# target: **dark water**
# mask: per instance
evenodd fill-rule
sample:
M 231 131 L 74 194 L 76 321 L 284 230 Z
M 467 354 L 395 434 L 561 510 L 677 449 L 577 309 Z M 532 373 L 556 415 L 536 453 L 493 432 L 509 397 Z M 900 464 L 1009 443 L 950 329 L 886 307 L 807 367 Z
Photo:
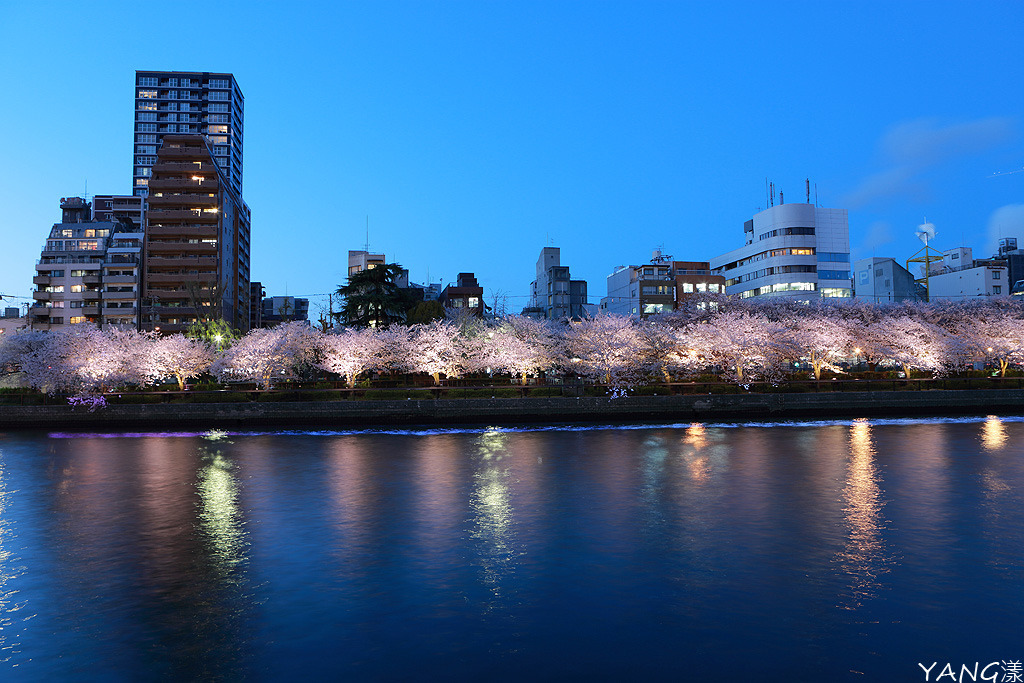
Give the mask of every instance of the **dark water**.
M 515 431 L 490 429 L 417 433 L 286 433 L 199 436 L 0 433 L 0 678 L 15 680 L 345 679 L 350 680 L 925 680 L 916 662 L 960 664 L 1024 659 L 1024 421 L 990 418 L 946 421 L 857 421 L 833 424 L 692 426 Z

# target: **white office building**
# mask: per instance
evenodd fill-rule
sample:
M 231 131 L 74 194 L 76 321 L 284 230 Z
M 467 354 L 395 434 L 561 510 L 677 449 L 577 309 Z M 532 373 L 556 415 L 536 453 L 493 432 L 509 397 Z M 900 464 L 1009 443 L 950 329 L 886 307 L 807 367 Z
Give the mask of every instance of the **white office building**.
M 726 293 L 746 298 L 754 296 L 782 296 L 806 299 L 822 297 L 852 297 L 852 285 L 847 209 L 822 208 L 809 204 L 781 204 L 758 213 L 744 224 L 745 245 L 711 260 L 711 272 L 726 278 Z

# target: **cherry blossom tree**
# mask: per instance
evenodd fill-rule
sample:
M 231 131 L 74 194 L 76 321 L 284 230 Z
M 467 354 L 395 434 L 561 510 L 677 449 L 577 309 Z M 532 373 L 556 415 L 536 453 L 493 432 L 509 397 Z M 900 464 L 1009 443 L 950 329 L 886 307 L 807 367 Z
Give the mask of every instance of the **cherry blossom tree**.
M 200 376 L 209 369 L 215 360 L 215 353 L 208 343 L 198 338 L 188 338 L 180 334 L 176 334 L 159 338 L 154 341 L 150 350 L 151 360 L 162 376 L 173 375 L 177 381 L 179 390 L 184 390 L 186 380 Z
M 321 341 L 322 333 L 303 322 L 292 322 L 269 328 L 259 328 L 251 331 L 223 352 L 209 370 L 221 381 L 254 381 L 261 389 L 267 389 L 280 380 L 294 377 L 301 366 L 314 366 L 319 362 L 318 351 L 322 346 Z
M 581 375 L 601 378 L 605 384 L 616 386 L 629 384 L 636 379 L 641 366 L 640 362 L 642 342 L 633 320 L 629 316 L 611 315 L 598 315 L 597 317 L 578 321 L 571 321 L 562 334 L 563 353 L 573 371 Z
M 323 353 L 316 367 L 345 377 L 350 388 L 354 388 L 359 375 L 369 370 L 385 365 L 385 337 L 377 327 L 343 329 L 338 333 L 324 335 L 321 341 Z
M 482 342 L 479 349 L 479 356 L 484 366 L 522 378 L 520 383 L 525 384 L 527 376 L 549 369 L 556 364 L 558 357 L 557 346 L 553 330 L 548 322 L 519 316 L 508 316 L 479 336 Z
M 396 359 L 399 367 L 412 372 L 425 372 L 433 377 L 435 384 L 439 384 L 441 373 L 448 377 L 460 377 L 474 363 L 459 327 L 447 321 L 435 321 L 428 324 L 418 324 L 409 328 L 404 347 L 400 352 L 401 358 Z
M 783 358 L 793 357 L 793 347 L 783 326 L 758 313 L 730 309 L 707 321 L 690 327 L 688 331 L 695 345 L 705 350 L 709 357 L 734 370 L 737 382 L 742 382 L 752 374 L 770 375 L 777 370 Z
M 789 320 L 789 338 L 792 342 L 797 357 L 806 361 L 811 367 L 816 380 L 820 380 L 822 370 L 841 371 L 838 363 L 841 359 L 851 357 L 854 346 L 852 331 L 846 320 L 838 316 L 836 312 L 817 308 Z
M 877 342 L 877 351 L 881 359 L 890 361 L 900 366 L 908 379 L 912 369 L 931 370 L 936 374 L 940 372 L 948 357 L 948 334 L 938 326 L 907 315 L 884 316 L 870 326 L 873 335 Z

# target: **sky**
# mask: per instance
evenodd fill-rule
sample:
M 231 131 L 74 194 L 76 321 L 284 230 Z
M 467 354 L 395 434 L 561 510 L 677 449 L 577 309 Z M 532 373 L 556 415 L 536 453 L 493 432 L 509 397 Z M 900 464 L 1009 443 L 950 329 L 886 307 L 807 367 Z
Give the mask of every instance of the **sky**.
M 245 96 L 244 198 L 252 210 L 252 278 L 263 282 L 269 295 L 309 296 L 312 316 L 345 278 L 348 249 L 369 248 L 409 268 L 412 281 L 452 283 L 459 272 L 475 272 L 489 304 L 498 296 L 512 313 L 525 306 L 541 248 L 558 245 L 574 279 L 586 279 L 593 304 L 606 293 L 606 278 L 617 266 L 644 263 L 657 248 L 679 260 L 707 260 L 743 245 L 743 222 L 766 206 L 766 179 L 783 192 L 787 202 L 804 201 L 806 177 L 820 206 L 848 209 L 853 257 L 890 256 L 902 262 L 923 246 L 914 231 L 926 219 L 936 225 L 935 248 L 973 247 L 976 257 L 992 255 L 999 236 L 1024 238 L 1024 63 L 1024 3 L 864 2 L 380 2 L 23 2 L 0 0 L 0 202 L 0 295 L 30 297 L 35 263 L 64 196 L 130 192 L 135 69 L 233 72 Z

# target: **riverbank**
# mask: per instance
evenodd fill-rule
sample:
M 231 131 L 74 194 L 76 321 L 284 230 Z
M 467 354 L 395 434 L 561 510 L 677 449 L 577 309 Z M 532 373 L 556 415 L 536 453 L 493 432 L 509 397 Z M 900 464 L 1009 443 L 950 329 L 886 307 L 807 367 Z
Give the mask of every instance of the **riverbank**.
M 760 394 L 600 397 L 577 397 L 352 401 L 312 401 L 308 402 L 111 405 L 92 411 L 80 406 L 0 406 L 0 429 L 179 428 L 292 426 L 339 427 L 383 427 L 397 425 L 560 423 L 607 421 L 698 422 L 729 420 L 781 420 L 805 418 L 947 415 L 1024 414 L 1024 392 L 1017 390 L 927 391 L 883 391 L 804 394 Z

